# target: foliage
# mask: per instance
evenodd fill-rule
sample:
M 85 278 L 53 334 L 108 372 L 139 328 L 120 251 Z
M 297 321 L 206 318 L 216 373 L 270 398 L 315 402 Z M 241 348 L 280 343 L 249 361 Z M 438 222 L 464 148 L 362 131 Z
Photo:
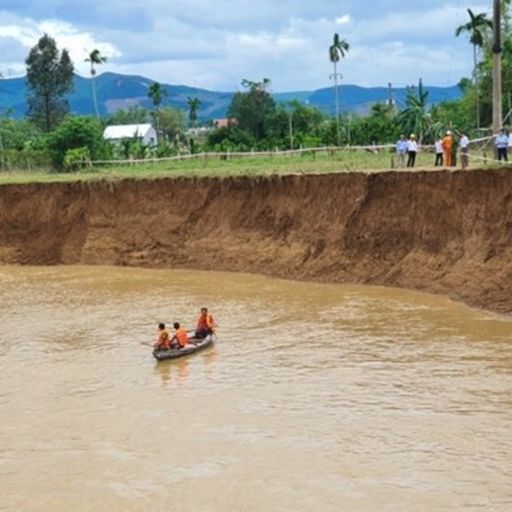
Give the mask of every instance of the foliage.
M 95 67 L 96 65 L 100 65 L 106 62 L 107 62 L 107 57 L 102 56 L 99 50 L 98 49 L 94 49 L 85 60 L 85 62 L 89 62 L 90 64 L 90 73 L 93 78 L 96 74 L 96 70 Z
M 183 133 L 184 125 L 184 118 L 183 111 L 175 109 L 169 106 L 158 110 L 154 114 L 155 120 L 157 124 L 159 131 L 162 135 L 164 141 L 175 141 Z
M 90 64 L 91 83 L 93 96 L 93 101 L 95 112 L 97 117 L 99 117 L 99 111 L 98 109 L 97 98 L 95 80 L 96 71 L 95 66 L 100 65 L 106 62 L 107 58 L 101 55 L 100 51 L 98 49 L 94 49 L 85 60 L 85 62 L 89 62 Z
M 97 119 L 82 117 L 70 117 L 63 122 L 58 128 L 48 135 L 47 143 L 48 149 L 53 165 L 58 168 L 62 168 L 64 164 L 64 159 L 68 150 L 82 148 L 87 148 L 91 159 L 95 160 L 105 158 L 108 156 L 110 145 L 103 140 L 103 131 L 101 123 Z
M 163 88 L 161 84 L 155 81 L 148 89 L 148 95 L 155 109 L 158 109 L 163 100 L 164 96 L 167 96 L 167 91 Z
M 421 79 L 417 90 L 412 87 L 408 89 L 406 97 L 406 108 L 400 112 L 399 116 L 402 128 L 406 135 L 415 134 L 419 141 L 429 140 L 432 141 L 435 136 L 436 127 L 434 127 L 431 116 L 428 111 L 428 91 L 424 91 Z
M 25 119 L 19 120 L 7 118 L 0 118 L 0 137 L 3 149 L 11 149 L 22 150 L 33 144 L 35 140 L 41 137 L 41 131 L 31 122 Z
M 340 39 L 339 34 L 335 33 L 333 38 L 333 42 L 329 49 L 329 59 L 333 64 L 339 62 L 340 58 L 345 57 L 347 51 L 349 51 L 350 47 L 349 43 L 344 39 Z
M 257 140 L 261 140 L 268 136 L 271 130 L 271 118 L 275 112 L 276 106 L 274 99 L 268 90 L 270 84 L 270 80 L 266 78 L 261 82 L 254 82 L 244 79 L 242 82 L 243 87 L 246 88 L 246 92 L 237 92 L 234 96 L 228 111 L 228 118 L 236 119 L 239 129 L 246 132 Z
M 149 114 L 148 110 L 135 104 L 127 109 L 120 109 L 114 112 L 107 120 L 107 124 L 113 125 L 136 124 L 144 123 L 148 122 Z
M 458 27 L 455 34 L 457 37 L 465 32 L 469 34 L 470 43 L 473 45 L 473 56 L 474 64 L 473 73 L 475 88 L 475 96 L 474 96 L 476 108 L 476 124 L 478 129 L 480 126 L 480 117 L 479 90 L 478 63 L 478 50 L 483 47 L 488 31 L 492 28 L 493 24 L 491 20 L 487 19 L 487 14 L 482 13 L 475 15 L 471 9 L 467 9 L 470 19 L 468 22 Z
M 70 59 L 68 51 L 64 49 L 59 53 L 54 39 L 44 34 L 30 51 L 26 60 L 28 89 L 30 95 L 28 100 L 29 106 L 29 116 L 35 124 L 47 132 L 51 131 L 64 117 L 69 109 L 68 103 L 63 97 L 73 89 L 73 65 Z
M 67 150 L 64 156 L 63 164 L 64 168 L 68 171 L 75 171 L 86 166 L 90 165 L 91 158 L 89 148 L 87 147 L 81 147 Z
M 198 109 L 202 103 L 200 99 L 194 97 L 194 98 L 189 97 L 187 98 L 187 102 L 189 109 L 189 119 L 191 126 L 195 126 L 195 124 L 197 120 L 197 113 Z

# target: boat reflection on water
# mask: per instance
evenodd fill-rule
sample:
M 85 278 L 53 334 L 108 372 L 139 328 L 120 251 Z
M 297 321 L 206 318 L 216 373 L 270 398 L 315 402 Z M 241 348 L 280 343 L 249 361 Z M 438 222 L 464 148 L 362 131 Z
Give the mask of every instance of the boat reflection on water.
M 218 359 L 219 353 L 215 345 L 198 354 L 172 360 L 160 361 L 155 364 L 154 369 L 155 374 L 161 378 L 163 387 L 170 385 L 172 382 L 178 383 L 186 381 L 190 376 L 195 364 L 204 365 L 211 368 Z M 210 373 L 206 369 L 204 373 Z

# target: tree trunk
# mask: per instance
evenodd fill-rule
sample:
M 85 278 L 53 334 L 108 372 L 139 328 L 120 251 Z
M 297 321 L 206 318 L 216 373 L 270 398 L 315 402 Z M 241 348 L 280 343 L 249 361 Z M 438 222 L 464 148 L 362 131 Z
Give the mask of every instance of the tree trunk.
M 479 92 L 479 84 L 477 62 L 477 45 L 473 45 L 474 68 L 474 81 L 475 85 L 476 107 L 476 126 L 478 130 L 480 127 L 480 115 Z
M 335 60 L 334 65 L 334 70 L 335 92 L 335 107 L 336 121 L 337 141 L 337 145 L 339 148 L 340 144 L 340 131 L 339 108 L 339 103 L 338 82 L 337 63 Z
M 101 117 L 99 115 L 99 114 L 97 102 L 96 88 L 95 83 L 95 75 L 91 73 L 91 80 L 93 96 L 93 101 L 95 113 L 97 118 Z

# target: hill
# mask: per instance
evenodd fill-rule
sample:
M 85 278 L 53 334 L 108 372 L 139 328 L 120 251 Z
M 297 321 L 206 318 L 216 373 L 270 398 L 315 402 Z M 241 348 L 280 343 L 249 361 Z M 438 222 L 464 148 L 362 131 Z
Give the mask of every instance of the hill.
M 150 108 L 151 103 L 147 95 L 148 88 L 154 80 L 136 75 L 124 75 L 108 72 L 96 76 L 96 85 L 100 112 L 102 116 L 136 105 Z M 225 117 L 234 92 L 213 91 L 181 85 L 161 84 L 168 94 L 163 100 L 163 106 L 168 105 L 188 111 L 187 97 L 198 97 L 202 103 L 198 113 L 201 119 L 212 119 Z M 340 90 L 341 111 L 362 114 L 368 111 L 371 105 L 388 100 L 388 88 L 384 87 L 367 88 L 353 85 L 341 85 Z M 23 117 L 27 110 L 25 77 L 0 80 L 0 112 L 10 110 L 15 117 Z M 334 91 L 331 87 L 312 91 L 284 92 L 274 94 L 276 101 L 283 102 L 296 100 L 315 107 L 325 112 L 334 113 Z M 93 115 L 93 109 L 90 79 L 75 74 L 75 88 L 69 99 L 72 112 L 81 115 Z M 454 100 L 460 98 L 460 91 L 457 86 L 445 87 L 434 87 L 426 86 L 431 104 L 436 104 L 442 101 Z M 394 89 L 395 102 L 400 106 L 404 104 L 406 88 Z

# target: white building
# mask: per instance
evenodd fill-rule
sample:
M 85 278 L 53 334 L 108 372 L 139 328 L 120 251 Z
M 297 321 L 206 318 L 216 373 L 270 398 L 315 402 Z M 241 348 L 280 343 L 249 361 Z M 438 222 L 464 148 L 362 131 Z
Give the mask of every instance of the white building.
M 151 124 L 133 124 L 129 125 L 114 125 L 106 127 L 104 131 L 103 137 L 111 143 L 118 144 L 125 140 L 133 140 L 137 139 L 145 145 L 154 146 L 157 144 L 157 135 L 156 131 Z

